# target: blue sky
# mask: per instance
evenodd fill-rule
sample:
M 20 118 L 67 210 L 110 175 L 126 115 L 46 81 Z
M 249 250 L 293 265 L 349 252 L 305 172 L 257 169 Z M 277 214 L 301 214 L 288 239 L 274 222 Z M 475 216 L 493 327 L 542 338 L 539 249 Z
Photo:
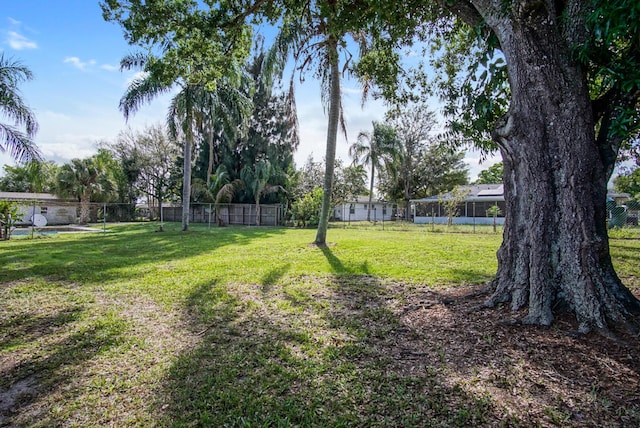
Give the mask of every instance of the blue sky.
M 98 0 L 0 0 L 0 50 L 5 56 L 19 61 L 34 73 L 34 80 L 23 84 L 20 89 L 25 101 L 36 114 L 40 127 L 35 139 L 45 158 L 62 164 L 73 158 L 93 155 L 99 141 L 114 141 L 119 132 L 129 126 L 135 129 L 164 121 L 170 96 L 159 98 L 143 108 L 127 123 L 118 109 L 119 100 L 135 72 L 121 72 L 118 66 L 122 56 L 136 50 L 125 42 L 119 25 L 103 21 Z M 320 100 L 320 85 L 308 78 L 297 90 L 297 103 L 301 134 L 301 145 L 295 157 L 297 165 L 302 164 L 311 153 L 317 161 L 324 156 L 326 132 L 326 115 Z M 347 152 L 349 144 L 355 141 L 358 132 L 371 129 L 373 120 L 382 120 L 385 109 L 381 102 L 370 101 L 361 108 L 361 92 L 355 82 L 343 82 L 343 102 L 349 137 L 339 136 L 337 156 L 348 160 Z M 468 156 L 472 180 L 478 171 L 487 168 L 492 162 L 479 166 L 475 156 Z M 7 154 L 0 154 L 0 166 L 14 163 Z

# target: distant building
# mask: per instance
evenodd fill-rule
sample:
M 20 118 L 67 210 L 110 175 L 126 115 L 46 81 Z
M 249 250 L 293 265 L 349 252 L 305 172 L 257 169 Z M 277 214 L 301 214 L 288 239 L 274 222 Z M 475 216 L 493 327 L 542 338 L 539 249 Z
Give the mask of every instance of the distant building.
M 461 190 L 467 193 L 467 197 L 457 208 L 457 215 L 452 219 L 454 224 L 493 224 L 494 218 L 487 213 L 490 208 L 497 205 L 499 210 L 496 220 L 496 224 L 503 224 L 506 209 L 504 195 L 504 188 L 502 184 L 480 184 L 460 186 Z M 443 194 L 420 199 L 410 200 L 414 223 L 421 224 L 432 223 L 446 224 L 448 220 L 448 214 L 444 202 L 452 199 L 452 191 Z
M 496 219 L 496 224 L 504 224 L 504 216 L 506 209 L 504 194 L 504 186 L 500 184 L 480 184 L 460 186 L 468 195 L 463 202 L 458 205 L 457 215 L 452 218 L 453 224 L 492 224 L 494 219 L 488 212 L 490 208 L 497 205 L 499 209 Z M 414 222 L 420 224 L 434 223 L 439 224 L 447 224 L 448 216 L 444 202 L 452 199 L 452 191 L 443 194 L 420 199 L 415 199 L 410 201 Z M 629 200 L 630 195 L 625 193 L 617 193 L 610 191 L 607 196 L 608 200 L 614 201 L 618 205 L 622 205 Z
M 369 204 L 369 196 L 358 196 L 351 201 L 339 204 L 334 208 L 333 215 L 333 219 L 337 221 L 366 221 Z M 394 220 L 397 209 L 397 205 L 385 202 L 372 200 L 370 218 L 371 221 L 389 221 Z
M 45 217 L 48 225 L 63 225 L 75 223 L 77 218 L 77 211 L 76 204 L 73 200 L 59 198 L 58 196 L 52 194 L 44 193 L 0 192 L 0 200 L 6 200 L 18 203 L 21 218 L 15 224 L 31 225 L 33 214 L 39 214 Z

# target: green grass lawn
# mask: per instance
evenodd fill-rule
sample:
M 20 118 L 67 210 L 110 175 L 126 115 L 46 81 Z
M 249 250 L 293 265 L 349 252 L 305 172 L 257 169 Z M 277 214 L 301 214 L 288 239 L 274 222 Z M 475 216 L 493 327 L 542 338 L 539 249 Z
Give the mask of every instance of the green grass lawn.
M 323 250 L 311 245 L 316 230 L 244 227 L 212 228 L 197 226 L 185 234 L 168 224 L 168 232 L 158 233 L 154 224 L 108 225 L 108 233 L 68 234 L 0 242 L 0 398 L 0 425 L 35 426 L 450 426 L 491 425 L 502 417 L 498 400 L 488 392 L 476 393 L 446 381 L 448 367 L 441 361 L 432 361 L 417 372 L 391 355 L 394 337 L 409 335 L 401 322 L 402 316 L 424 291 L 485 283 L 495 272 L 500 233 L 434 233 L 429 227 L 404 226 L 331 228 L 327 237 L 331 244 Z M 637 288 L 640 275 L 640 240 L 616 239 L 610 244 L 617 269 L 625 284 Z M 541 421 L 547 422 L 559 416 L 550 411 Z M 522 415 L 506 419 L 517 424 Z

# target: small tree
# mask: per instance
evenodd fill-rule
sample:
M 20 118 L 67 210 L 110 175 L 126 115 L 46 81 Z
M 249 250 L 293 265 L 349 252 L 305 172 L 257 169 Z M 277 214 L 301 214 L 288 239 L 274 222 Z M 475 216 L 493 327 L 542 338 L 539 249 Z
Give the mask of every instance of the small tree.
M 16 203 L 11 201 L 0 201 L 0 240 L 8 240 L 10 239 L 12 227 L 15 222 L 21 220 L 22 216 L 19 212 L 18 207 Z
M 497 224 L 497 216 L 502 214 L 502 212 L 498 205 L 497 204 L 492 206 L 488 209 L 486 211 L 487 216 L 493 217 L 493 232 L 496 233 L 497 231 L 496 222 Z
M 469 194 L 469 189 L 461 186 L 455 186 L 451 192 L 446 196 L 438 200 L 444 207 L 447 213 L 447 226 L 451 226 L 453 223 L 453 218 L 459 214 L 459 207 L 461 203 L 463 203 Z
M 177 168 L 177 161 L 180 150 L 178 144 L 168 133 L 164 126 L 160 124 L 148 126 L 138 132 L 128 129 L 119 133 L 116 142 L 106 146 L 115 153 L 115 157 L 119 159 L 130 186 L 131 202 L 134 202 L 140 192 L 146 196 L 149 207 L 157 205 L 158 211 L 158 216 L 161 216 L 164 201 L 173 194 L 178 192 L 177 188 L 171 179 L 171 175 Z M 153 219 L 153 210 L 150 209 L 149 218 Z M 164 226 L 160 223 L 160 232 Z
M 241 175 L 244 186 L 252 195 L 254 199 L 256 208 L 256 225 L 259 226 L 261 214 L 260 200 L 264 195 L 285 190 L 282 186 L 269 184 L 269 181 L 278 174 L 269 160 L 262 158 L 257 161 L 253 166 L 247 166 L 241 171 Z

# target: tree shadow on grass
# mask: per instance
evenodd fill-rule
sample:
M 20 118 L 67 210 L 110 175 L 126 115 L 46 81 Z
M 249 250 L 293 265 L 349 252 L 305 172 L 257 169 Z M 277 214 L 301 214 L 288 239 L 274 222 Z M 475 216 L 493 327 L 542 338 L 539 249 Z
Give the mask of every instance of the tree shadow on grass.
M 417 351 L 401 352 L 397 337 L 411 334 L 401 322 L 401 290 L 368 274 L 367 262 L 349 268 L 329 249 L 321 249 L 335 273 L 331 278 L 319 277 L 305 291 L 305 284 L 279 280 L 287 266 L 276 267 L 263 278 L 263 284 L 245 285 L 238 289 L 220 288 L 219 284 L 203 284 L 195 289 L 185 309 L 185 319 L 199 320 L 194 332 L 207 323 L 200 342 L 189 352 L 181 355 L 171 369 L 158 393 L 159 425 L 233 426 L 288 426 L 319 427 L 352 426 L 453 426 L 492 425 L 502 417 L 487 395 L 471 393 L 446 381 L 439 371 L 437 362 L 423 362 L 416 371 L 407 370 L 407 365 L 414 365 Z
M 117 280 L 128 274 L 126 269 L 147 264 L 159 265 L 180 260 L 185 260 L 206 253 L 213 253 L 220 248 L 231 245 L 242 246 L 253 241 L 282 233 L 284 229 L 278 228 L 227 228 L 213 229 L 207 232 L 171 232 L 157 233 L 152 231 L 150 226 L 140 225 L 123 233 L 90 234 L 68 238 L 32 241 L 11 241 L 10 245 L 0 248 L 0 265 L 4 265 L 2 283 L 37 277 L 62 281 L 97 282 Z
M 56 313 L 43 315 L 28 313 L 23 313 L 6 319 L 0 322 L 0 351 L 37 340 L 42 337 L 56 333 L 58 329 L 66 324 L 76 321 L 86 310 L 84 306 L 79 305 L 75 305 L 68 308 L 64 308 Z
M 125 325 L 119 319 L 99 318 L 90 323 L 78 327 L 73 324 L 87 310 L 76 305 L 48 315 L 37 315 L 23 314 L 16 320 L 5 321 L 2 326 L 4 332 L 1 349 L 18 346 L 30 347 L 35 340 L 40 345 L 28 348 L 28 352 L 5 353 L 0 359 L 0 426 L 24 426 L 33 424 L 29 413 L 39 415 L 37 419 L 42 426 L 53 426 L 62 424 L 65 420 L 57 420 L 54 414 L 46 413 L 39 409 L 50 395 L 65 390 L 72 381 L 75 375 L 87 361 L 119 344 L 124 339 Z
M 291 267 L 291 263 L 287 263 L 269 271 L 266 275 L 264 275 L 261 281 L 262 287 L 263 292 L 268 293 L 277 282 L 289 271 Z
M 334 253 L 328 246 L 320 246 L 318 247 L 332 268 L 334 276 L 351 275 L 369 275 L 369 266 L 368 261 L 363 261 L 360 265 L 352 266 L 345 266 L 343 263 Z

